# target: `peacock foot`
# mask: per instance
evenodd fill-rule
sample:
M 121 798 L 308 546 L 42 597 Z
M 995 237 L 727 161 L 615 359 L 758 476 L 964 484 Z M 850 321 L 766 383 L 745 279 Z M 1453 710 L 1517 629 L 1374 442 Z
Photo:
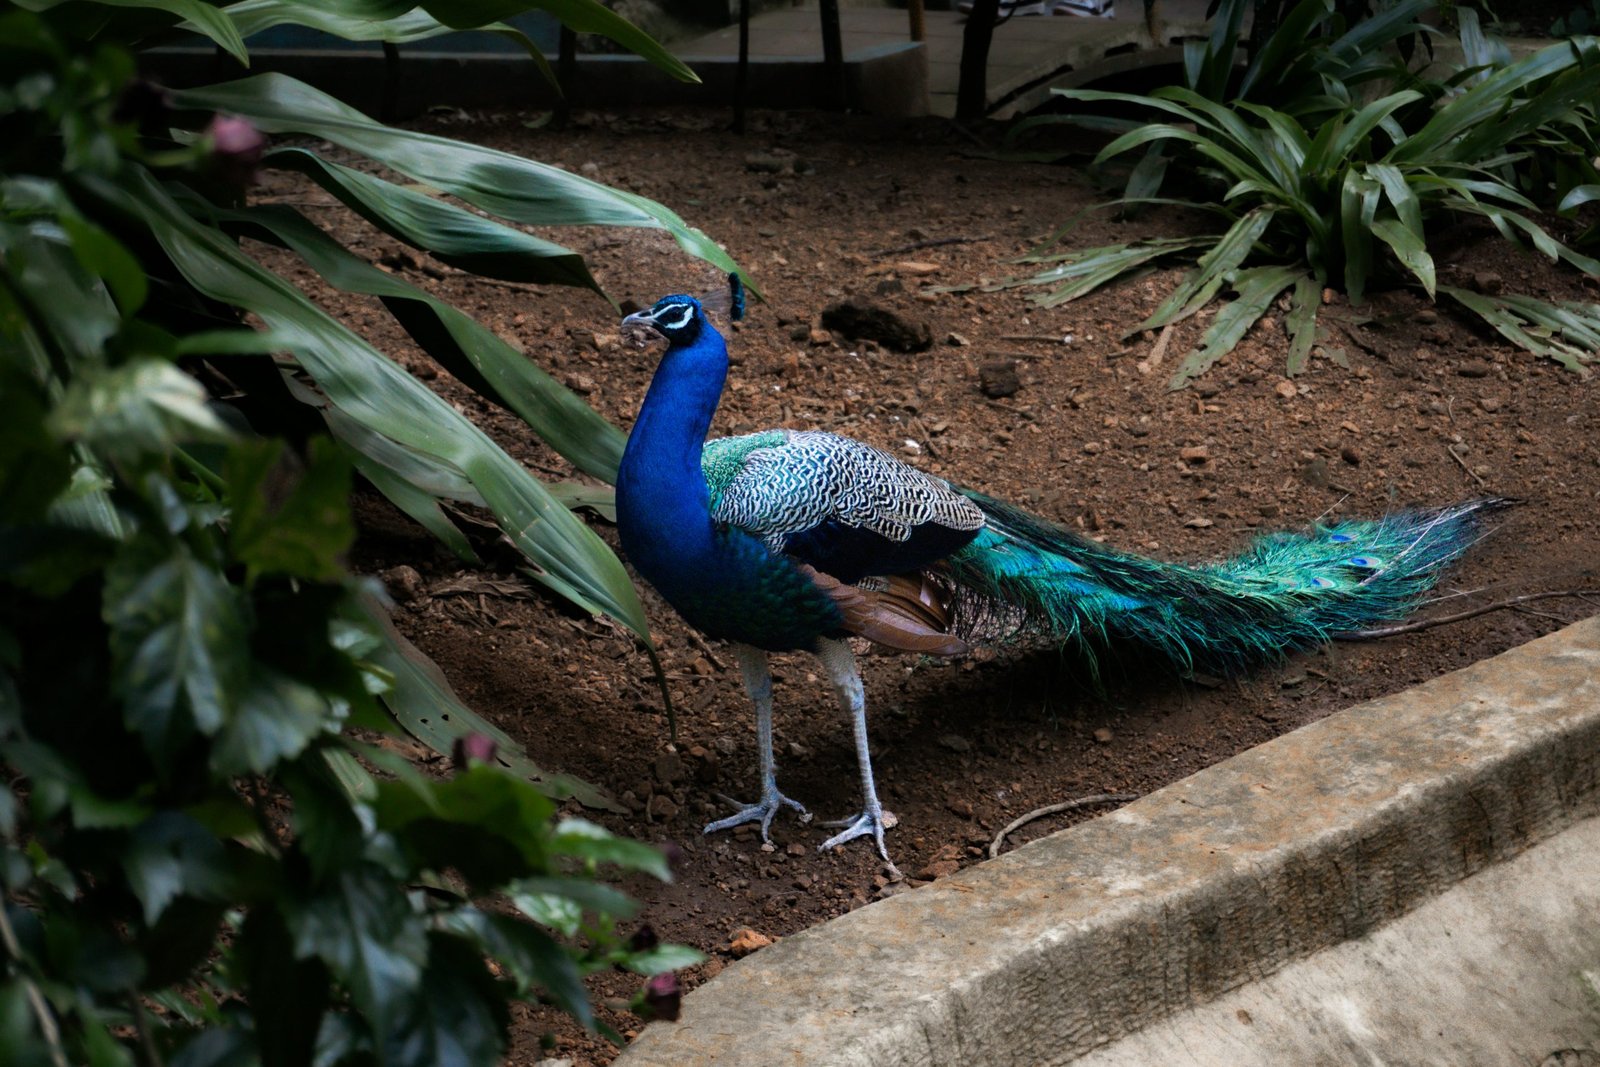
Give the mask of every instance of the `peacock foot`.
M 841 832 L 828 839 L 819 847 L 819 851 L 825 851 L 854 839 L 870 835 L 875 841 L 879 855 L 892 867 L 894 866 L 888 855 L 884 839 L 884 831 L 897 825 L 898 819 L 894 813 L 885 810 L 875 802 L 859 815 L 841 820 L 823 823 L 827 827 L 843 827 Z
M 702 832 L 707 835 L 729 829 L 746 823 L 760 821 L 762 841 L 769 841 L 769 830 L 774 817 L 783 806 L 790 806 L 798 812 L 802 823 L 810 822 L 812 816 L 803 805 L 779 792 L 774 782 L 769 782 L 763 792 L 762 799 L 754 804 L 742 806 L 735 814 L 707 825 Z M 729 798 L 723 797 L 730 802 L 737 804 Z

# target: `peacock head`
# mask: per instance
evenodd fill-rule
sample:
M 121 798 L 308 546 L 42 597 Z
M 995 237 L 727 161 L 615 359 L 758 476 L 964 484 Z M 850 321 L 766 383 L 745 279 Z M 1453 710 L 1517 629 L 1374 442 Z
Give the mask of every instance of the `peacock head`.
M 698 337 L 705 321 L 705 312 L 700 302 L 694 298 L 686 295 L 671 295 L 658 300 L 650 309 L 633 313 L 625 317 L 622 323 L 623 327 L 638 326 L 646 327 L 665 337 L 669 343 L 669 347 L 678 347 L 690 344 Z

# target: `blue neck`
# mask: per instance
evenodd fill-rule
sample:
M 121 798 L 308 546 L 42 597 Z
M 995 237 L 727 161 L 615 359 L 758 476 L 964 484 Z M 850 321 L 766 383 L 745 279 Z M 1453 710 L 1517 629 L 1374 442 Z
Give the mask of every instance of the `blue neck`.
M 713 550 L 713 530 L 707 484 L 701 466 L 702 447 L 727 377 L 728 359 L 723 337 L 707 322 L 690 343 L 669 347 L 652 381 L 624 451 L 617 480 L 618 527 L 626 553 L 638 569 L 671 600 L 675 577 L 693 580 L 695 564 Z

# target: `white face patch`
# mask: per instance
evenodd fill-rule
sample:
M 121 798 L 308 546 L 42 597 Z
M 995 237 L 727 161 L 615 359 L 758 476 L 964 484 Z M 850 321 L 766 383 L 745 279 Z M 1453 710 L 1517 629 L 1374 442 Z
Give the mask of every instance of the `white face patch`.
M 694 309 L 692 304 L 675 304 L 665 305 L 655 313 L 654 320 L 657 326 L 664 330 L 679 330 L 687 326 L 694 316 Z M 668 317 L 673 313 L 681 310 L 682 314 L 675 323 Z

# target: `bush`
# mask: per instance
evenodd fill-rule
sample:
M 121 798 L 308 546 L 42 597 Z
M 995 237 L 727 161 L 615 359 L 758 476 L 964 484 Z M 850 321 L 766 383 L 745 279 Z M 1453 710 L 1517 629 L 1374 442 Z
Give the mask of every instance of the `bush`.
M 446 28 L 421 9 L 386 23 L 384 4 L 360 3 L 365 18 L 261 0 L 226 8 L 168 0 L 153 4 L 0 6 L 0 770 L 0 1048 L 12 1063 L 493 1063 L 503 1053 L 510 1000 L 538 998 L 596 1026 L 581 977 L 595 968 L 624 967 L 654 978 L 639 992 L 639 1010 L 676 1014 L 675 969 L 697 954 L 615 931 L 633 904 L 600 878 L 633 871 L 668 878 L 661 852 L 558 813 L 552 794 L 602 802 L 589 786 L 540 773 L 507 738 L 460 706 L 437 670 L 391 629 L 376 584 L 350 575 L 341 561 L 355 534 L 347 499 L 356 470 L 466 557 L 473 550 L 446 510 L 458 501 L 487 508 L 529 560 L 528 572 L 573 601 L 644 630 L 636 597 L 616 558 L 535 479 L 440 399 L 238 247 L 243 233 L 290 247 L 334 285 L 377 294 L 429 351 L 472 385 L 515 410 L 583 470 L 612 472 L 622 435 L 465 314 L 377 270 L 290 209 L 249 207 L 240 194 L 258 166 L 306 172 L 378 227 L 463 269 L 518 279 L 594 286 L 577 255 L 451 203 L 287 147 L 269 148 L 261 131 L 315 133 L 515 222 L 572 221 L 666 227 L 688 249 L 731 268 L 721 251 L 663 207 L 512 156 L 381 126 L 291 79 L 269 76 L 175 94 L 137 80 L 133 48 L 170 32 L 179 17 L 238 53 L 245 14 L 346 24 L 352 35 L 413 38 Z M 400 721 L 457 758 L 454 777 L 433 779 L 370 742 Z M 596 5 L 577 0 L 562 11 L 632 42 L 638 33 Z
M 1330 0 L 1303 0 L 1289 12 L 1238 79 L 1230 74 L 1242 0 L 1224 0 L 1212 41 L 1189 46 L 1190 87 L 1163 88 L 1145 96 L 1082 90 L 1059 90 L 1064 99 L 1132 105 L 1168 118 L 1126 130 L 1099 153 L 1097 164 L 1146 147 L 1121 204 L 1149 202 L 1164 178 L 1166 151 L 1173 151 L 1199 194 L 1170 201 L 1216 214 L 1226 226 L 1219 234 L 1062 252 L 1040 250 L 1021 261 L 1055 266 L 996 286 L 1052 286 L 1037 302 L 1058 305 L 1153 263 L 1189 259 L 1195 266 L 1154 313 L 1131 332 L 1167 326 L 1195 313 L 1226 291 L 1236 294 L 1181 363 L 1171 385 L 1181 387 L 1230 350 L 1281 295 L 1288 293 L 1289 374 L 1303 369 L 1316 337 L 1317 311 L 1323 286 L 1341 286 L 1354 304 L 1373 286 L 1419 285 L 1431 299 L 1441 293 L 1482 318 L 1512 342 L 1578 370 L 1600 349 L 1600 306 L 1481 294 L 1439 284 L 1429 242 L 1442 226 L 1467 218 L 1485 219 L 1501 236 L 1598 276 L 1600 262 L 1552 237 L 1535 215 L 1554 185 L 1556 210 L 1569 211 L 1600 194 L 1586 150 L 1593 144 L 1594 101 L 1600 88 L 1600 42 L 1589 37 L 1551 46 L 1523 60 L 1435 81 L 1398 66 L 1388 49 L 1396 41 L 1425 29 L 1415 18 L 1431 5 L 1412 0 L 1347 29 L 1335 19 Z M 1469 54 L 1488 55 L 1469 11 L 1461 10 Z

